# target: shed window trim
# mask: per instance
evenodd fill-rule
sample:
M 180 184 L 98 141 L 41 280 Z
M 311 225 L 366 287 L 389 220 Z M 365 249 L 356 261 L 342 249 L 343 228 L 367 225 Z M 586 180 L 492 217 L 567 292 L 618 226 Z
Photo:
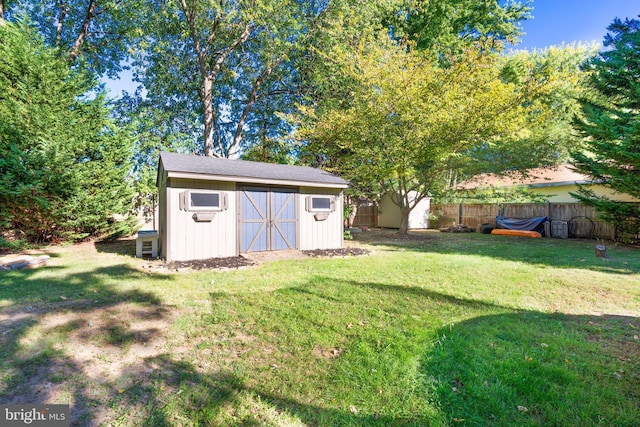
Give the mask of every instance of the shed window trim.
M 314 195 L 312 196 L 307 196 L 306 201 L 306 211 L 313 213 L 329 213 L 335 211 L 335 196 L 327 195 Z
M 180 209 L 185 211 L 196 212 L 217 212 L 225 210 L 228 208 L 227 196 L 225 192 L 216 190 L 188 190 L 180 193 Z

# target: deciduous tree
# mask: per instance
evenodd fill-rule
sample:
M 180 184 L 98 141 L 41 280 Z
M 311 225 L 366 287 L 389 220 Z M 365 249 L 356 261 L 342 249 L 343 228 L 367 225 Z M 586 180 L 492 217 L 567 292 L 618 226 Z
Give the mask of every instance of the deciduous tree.
M 47 45 L 56 48 L 59 56 L 66 58 L 71 65 L 81 62 L 84 67 L 97 75 L 117 76 L 126 60 L 131 41 L 141 30 L 141 23 L 145 20 L 144 5 L 147 0 L 14 0 L 9 3 L 5 14 L 10 22 L 25 14 L 34 24 Z
M 173 111 L 186 116 L 195 112 L 192 133 L 200 137 L 202 148 L 197 150 L 208 156 L 228 157 L 239 156 L 246 133 L 256 135 L 260 125 L 254 121 L 265 117 L 253 115 L 262 104 L 277 104 L 289 109 L 293 104 L 288 96 L 297 94 L 296 82 L 300 78 L 292 64 L 296 56 L 305 50 L 307 42 L 314 34 L 327 6 L 325 2 L 284 0 L 278 2 L 253 0 L 211 2 L 203 0 L 177 0 L 173 2 L 159 1 L 149 20 L 135 63 L 139 78 L 148 91 L 148 99 L 155 107 Z M 275 126 L 284 126 L 276 114 L 268 118 L 276 122 Z
M 499 45 L 508 42 L 515 44 L 522 33 L 521 21 L 531 18 L 531 1 L 497 0 L 404 0 L 400 8 L 400 12 L 389 16 L 389 20 L 392 24 L 397 35 L 415 41 L 417 48 L 421 50 L 428 50 L 441 53 L 450 52 L 481 40 L 491 40 Z
M 389 191 L 402 212 L 401 233 L 407 232 L 409 214 L 418 202 L 442 189 L 445 175 L 458 158 L 478 146 L 514 133 L 523 121 L 523 93 L 519 91 L 520 86 L 501 79 L 497 55 L 480 44 L 465 47 L 461 54 L 446 58 L 447 67 L 433 59 L 434 55 L 413 49 L 411 44 L 399 45 L 383 33 L 350 51 L 333 52 L 332 57 L 353 83 L 349 100 L 344 103 L 317 104 L 315 108 L 304 108 L 299 138 L 307 142 L 306 148 L 316 163 L 332 169 L 351 181 L 352 185 L 375 199 Z
M 527 91 L 533 95 L 527 99 L 527 117 L 518 133 L 491 144 L 484 144 L 479 147 L 475 147 L 458 170 L 461 179 L 466 179 L 478 173 L 500 173 L 518 171 L 524 174 L 528 169 L 565 163 L 571 159 L 571 152 L 581 148 L 582 142 L 572 129 L 571 124 L 576 114 L 580 114 L 580 107 L 577 99 L 585 94 L 588 72 L 580 69 L 581 64 L 596 53 L 596 46 L 570 45 L 552 47 L 539 51 L 519 51 L 506 54 L 501 58 L 501 79 L 522 86 L 522 90 Z

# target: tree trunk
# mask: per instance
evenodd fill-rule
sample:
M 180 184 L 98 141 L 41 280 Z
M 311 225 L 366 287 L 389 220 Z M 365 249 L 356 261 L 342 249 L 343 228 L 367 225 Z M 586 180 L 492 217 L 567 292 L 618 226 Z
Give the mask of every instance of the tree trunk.
M 205 76 L 202 83 L 203 99 L 202 97 L 203 105 L 204 127 L 204 152 L 205 156 L 215 157 L 219 157 L 215 152 L 213 148 L 214 113 L 213 106 L 213 98 L 212 94 L 213 88 L 213 78 L 210 76 Z M 222 155 L 225 153 L 219 153 Z
M 408 235 L 409 223 L 409 215 L 411 211 L 411 209 L 407 207 L 401 207 L 401 218 L 400 227 L 398 231 L 398 234 L 403 235 Z
M 5 0 L 0 0 L 0 25 L 3 25 L 4 23 L 4 18 L 5 4 Z
M 67 12 L 67 8 L 65 4 L 61 1 L 59 5 L 61 9 L 60 13 L 56 27 L 56 46 L 59 50 L 61 48 L 61 44 L 63 27 L 64 21 L 66 17 Z
M 216 128 L 216 114 L 213 103 L 213 82 L 226 59 L 234 50 L 248 39 L 253 29 L 249 23 L 245 24 L 241 33 L 233 43 L 219 53 L 213 54 L 215 58 L 214 64 L 210 68 L 212 45 L 219 23 L 217 19 L 213 22 L 212 29 L 205 46 L 201 46 L 196 25 L 196 8 L 188 5 L 186 0 L 180 0 L 179 4 L 185 16 L 189 31 L 198 60 L 198 65 L 202 81 L 202 92 L 204 131 L 204 155 L 212 157 L 228 157 L 233 147 L 226 149 L 218 137 L 218 146 L 219 152 L 214 151 L 214 132 Z M 236 136 L 239 144 L 240 138 Z

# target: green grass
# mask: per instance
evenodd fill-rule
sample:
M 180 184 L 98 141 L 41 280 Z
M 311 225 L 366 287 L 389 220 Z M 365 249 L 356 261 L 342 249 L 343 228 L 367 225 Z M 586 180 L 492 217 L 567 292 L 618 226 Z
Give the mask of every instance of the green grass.
M 638 425 L 640 413 L 640 250 L 610 245 L 608 261 L 594 257 L 594 242 L 427 233 L 422 240 L 411 240 L 401 245 L 370 245 L 370 256 L 336 259 L 312 259 L 277 262 L 239 271 L 150 274 L 143 268 L 144 262 L 130 257 L 131 243 L 61 250 L 46 269 L 0 273 L 0 404 L 21 397 L 73 404 L 72 416 L 77 424 L 102 423 L 117 425 L 266 425 L 282 426 L 439 425 Z M 49 384 L 52 391 L 45 398 L 30 391 Z

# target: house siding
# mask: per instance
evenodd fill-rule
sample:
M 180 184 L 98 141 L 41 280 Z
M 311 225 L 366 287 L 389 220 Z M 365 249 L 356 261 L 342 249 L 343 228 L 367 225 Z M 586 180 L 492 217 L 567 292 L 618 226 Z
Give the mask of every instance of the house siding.
M 326 249 L 337 249 L 343 247 L 343 193 L 338 189 L 322 189 L 305 187 L 301 187 L 298 200 L 299 206 L 299 249 L 303 250 Z M 313 195 L 331 195 L 336 197 L 335 202 L 335 210 L 328 215 L 327 219 L 321 221 L 315 220 L 314 213 L 306 211 L 306 198 Z
M 533 193 L 544 196 L 548 202 L 557 203 L 578 203 L 579 201 L 573 197 L 572 197 L 570 193 L 578 193 L 578 187 L 574 183 L 569 185 L 562 185 L 538 187 L 530 187 L 529 190 Z M 636 202 L 640 201 L 627 194 L 624 194 L 615 192 L 609 188 L 599 185 L 590 184 L 585 186 L 587 188 L 592 191 L 598 196 L 604 196 L 617 201 L 628 202 Z

